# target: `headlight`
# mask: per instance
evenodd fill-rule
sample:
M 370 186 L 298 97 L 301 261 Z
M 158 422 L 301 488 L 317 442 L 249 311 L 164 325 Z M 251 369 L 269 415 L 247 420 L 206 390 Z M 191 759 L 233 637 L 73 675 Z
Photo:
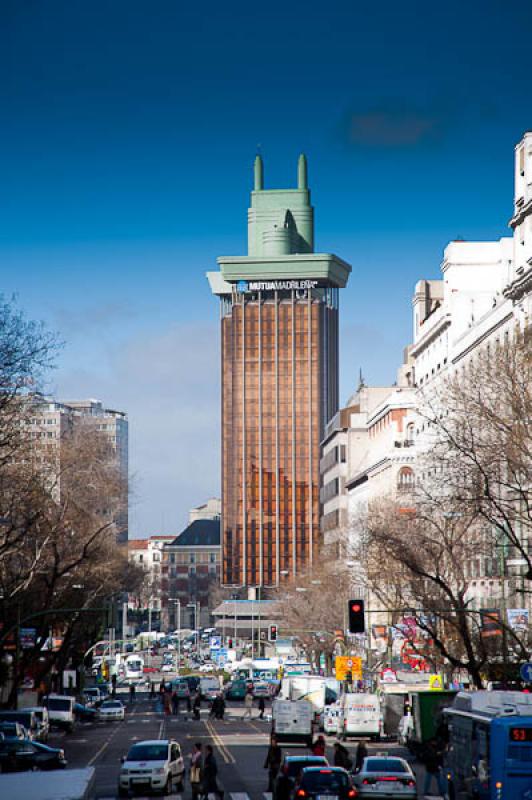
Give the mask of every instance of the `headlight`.
M 60 750 L 59 753 L 59 759 L 63 760 L 65 759 L 65 755 L 63 750 Z
M 164 774 L 165 770 L 164 766 L 160 768 L 156 768 L 152 770 L 154 774 Z
M 129 774 L 129 770 L 126 768 L 122 768 L 121 771 L 121 775 L 123 775 L 127 776 Z

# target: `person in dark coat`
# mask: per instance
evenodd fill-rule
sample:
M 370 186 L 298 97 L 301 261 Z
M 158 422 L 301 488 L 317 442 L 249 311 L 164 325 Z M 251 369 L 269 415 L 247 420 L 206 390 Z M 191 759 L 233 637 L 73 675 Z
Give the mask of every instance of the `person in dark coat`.
M 263 697 L 261 696 L 258 701 L 259 716 L 260 720 L 264 718 L 265 706 L 265 701 Z
M 273 792 L 275 787 L 275 783 L 280 767 L 282 759 L 282 751 L 274 734 L 271 735 L 270 743 L 264 764 L 264 768 L 268 769 L 268 787 L 267 791 Z
M 195 720 L 200 720 L 201 699 L 199 691 L 194 698 L 193 709 L 193 715 Z M 189 702 L 190 704 L 190 700 L 189 698 Z
M 334 742 L 334 766 L 340 767 L 349 770 L 352 766 L 352 761 L 349 755 L 347 748 L 339 742 Z
M 179 698 L 176 690 L 174 690 L 171 697 L 172 707 L 172 711 L 173 715 L 177 715 L 179 712 Z
M 214 794 L 221 800 L 224 798 L 224 792 L 219 786 L 217 778 L 218 770 L 217 765 L 212 746 L 208 743 L 205 749 L 206 753 L 203 765 L 203 792 L 204 800 L 208 800 L 209 794 Z
M 192 800 L 198 800 L 202 794 L 203 774 L 203 767 L 202 744 L 198 742 L 194 745 L 191 757 L 190 778 L 190 782 L 192 794 Z
M 426 744 L 422 757 L 425 768 L 424 795 L 428 795 L 432 788 L 433 781 L 436 781 L 438 792 L 445 797 L 446 792 L 445 781 L 442 772 L 442 763 L 443 753 L 436 739 L 431 739 Z
M 364 760 L 368 755 L 368 751 L 366 746 L 364 742 L 360 741 L 357 747 L 355 763 L 355 771 L 360 771 Z
M 223 694 L 220 694 L 219 699 L 216 717 L 217 717 L 217 719 L 223 720 L 226 706 L 225 698 L 224 698 Z

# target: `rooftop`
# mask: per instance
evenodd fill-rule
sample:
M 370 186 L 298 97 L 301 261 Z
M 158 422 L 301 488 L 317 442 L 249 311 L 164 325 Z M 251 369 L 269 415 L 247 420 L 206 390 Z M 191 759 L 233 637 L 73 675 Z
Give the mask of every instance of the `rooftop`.
M 171 543 L 172 546 L 185 546 L 189 547 L 193 546 L 220 547 L 220 519 L 200 519 L 194 521 L 177 536 Z

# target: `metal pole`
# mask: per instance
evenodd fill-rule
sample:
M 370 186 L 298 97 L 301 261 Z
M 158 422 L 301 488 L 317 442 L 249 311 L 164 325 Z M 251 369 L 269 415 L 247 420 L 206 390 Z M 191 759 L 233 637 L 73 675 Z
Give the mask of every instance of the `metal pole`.
M 254 638 L 254 603 L 252 599 L 251 604 L 251 654 L 253 660 L 254 658 L 255 647 Z M 260 635 L 259 640 L 260 642 Z
M 258 613 L 258 657 L 261 658 L 262 656 L 262 650 L 261 627 L 261 587 L 259 584 L 258 591 L 258 598 L 259 602 Z

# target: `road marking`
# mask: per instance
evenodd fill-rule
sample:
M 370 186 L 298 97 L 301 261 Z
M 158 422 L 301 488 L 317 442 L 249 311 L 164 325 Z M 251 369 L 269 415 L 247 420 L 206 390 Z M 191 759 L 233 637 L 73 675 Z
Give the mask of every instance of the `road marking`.
M 115 736 L 122 726 L 120 724 L 115 727 L 113 731 L 104 743 L 93 757 L 88 761 L 87 766 L 92 766 L 98 758 L 105 750 L 111 741 Z
M 274 793 L 268 792 L 264 792 L 263 795 L 263 800 L 272 800 L 273 794 Z
M 234 756 L 230 752 L 223 743 L 221 738 L 210 722 L 208 720 L 204 720 L 207 729 L 220 752 L 225 763 L 228 764 L 232 764 L 236 763 Z
M 248 793 L 242 792 L 238 792 L 236 793 L 230 793 L 230 796 L 232 800 L 250 800 Z

